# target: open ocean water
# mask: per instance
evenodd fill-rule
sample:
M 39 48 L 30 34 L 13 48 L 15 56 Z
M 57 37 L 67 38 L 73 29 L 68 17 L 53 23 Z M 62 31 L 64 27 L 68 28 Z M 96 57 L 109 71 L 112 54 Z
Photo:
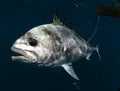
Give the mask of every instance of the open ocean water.
M 51 23 L 54 13 L 57 9 L 62 8 L 61 14 L 71 11 L 73 12 L 73 17 L 70 16 L 70 21 L 73 21 L 79 23 L 78 25 L 71 24 L 71 25 L 65 22 L 68 26 L 73 28 L 80 35 L 87 40 L 92 34 L 95 28 L 97 21 L 96 7 L 100 5 L 109 5 L 113 4 L 114 7 L 113 2 L 116 2 L 118 6 L 119 1 L 115 0 L 1 0 L 0 3 L 0 91 L 120 91 L 120 18 L 116 18 L 107 16 L 100 15 L 100 19 L 98 28 L 96 34 L 90 43 L 94 45 L 94 46 L 99 45 L 100 54 L 103 60 L 100 60 L 95 52 L 91 57 L 91 60 L 89 61 L 85 59 L 81 59 L 73 64 L 74 70 L 80 79 L 78 82 L 71 77 L 62 69 L 51 69 L 37 66 L 16 61 L 11 61 L 11 57 L 14 53 L 10 49 L 15 40 L 21 36 L 30 29 L 36 26 L 43 24 Z M 76 7 L 77 11 L 75 9 L 65 8 L 72 5 Z M 85 11 L 88 14 L 84 14 Z M 69 12 L 67 15 L 69 16 Z

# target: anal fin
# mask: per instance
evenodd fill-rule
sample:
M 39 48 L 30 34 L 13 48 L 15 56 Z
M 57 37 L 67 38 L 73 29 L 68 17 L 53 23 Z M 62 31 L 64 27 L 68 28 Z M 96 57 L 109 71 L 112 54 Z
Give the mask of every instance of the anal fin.
M 79 80 L 79 79 L 75 73 L 73 68 L 72 65 L 66 64 L 62 64 L 64 65 L 61 65 L 69 75 L 73 77 L 74 79 Z

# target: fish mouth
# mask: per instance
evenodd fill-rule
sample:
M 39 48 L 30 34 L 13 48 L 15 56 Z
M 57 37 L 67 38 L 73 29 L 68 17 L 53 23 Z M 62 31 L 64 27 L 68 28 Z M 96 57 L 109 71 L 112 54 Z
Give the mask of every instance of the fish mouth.
M 20 54 L 20 56 L 11 56 L 11 59 L 14 60 L 22 60 L 26 62 L 29 62 L 30 60 L 30 59 L 26 54 L 26 52 L 20 49 L 13 47 L 11 47 L 11 51 L 15 52 L 16 53 Z

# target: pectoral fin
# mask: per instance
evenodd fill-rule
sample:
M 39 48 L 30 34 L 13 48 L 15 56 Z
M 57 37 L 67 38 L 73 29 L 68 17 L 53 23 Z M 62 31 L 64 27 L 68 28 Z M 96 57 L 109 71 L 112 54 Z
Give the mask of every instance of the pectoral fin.
M 74 79 L 79 80 L 79 79 L 75 73 L 73 68 L 72 65 L 64 64 L 65 65 L 61 65 L 69 75 L 73 77 Z

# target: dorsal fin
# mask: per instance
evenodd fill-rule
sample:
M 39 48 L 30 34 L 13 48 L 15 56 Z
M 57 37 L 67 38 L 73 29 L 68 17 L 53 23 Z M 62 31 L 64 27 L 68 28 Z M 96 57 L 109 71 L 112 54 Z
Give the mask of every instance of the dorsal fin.
M 54 12 L 53 23 L 53 24 L 66 25 L 64 26 L 71 25 L 75 25 L 77 24 L 73 21 L 70 20 L 74 20 L 71 18 L 74 17 L 75 13 L 75 9 L 78 8 L 74 5 L 67 5 L 58 9 Z
M 100 17 L 98 16 L 97 24 L 92 35 L 88 40 L 87 42 L 88 44 L 95 35 L 97 31 L 99 25 Z
M 73 68 L 72 65 L 66 64 L 62 64 L 64 65 L 61 65 L 69 75 L 73 77 L 74 79 L 79 80 L 79 79 L 75 73 Z
M 53 19 L 53 24 L 58 25 L 62 25 L 62 23 L 56 14 L 55 12 Z

